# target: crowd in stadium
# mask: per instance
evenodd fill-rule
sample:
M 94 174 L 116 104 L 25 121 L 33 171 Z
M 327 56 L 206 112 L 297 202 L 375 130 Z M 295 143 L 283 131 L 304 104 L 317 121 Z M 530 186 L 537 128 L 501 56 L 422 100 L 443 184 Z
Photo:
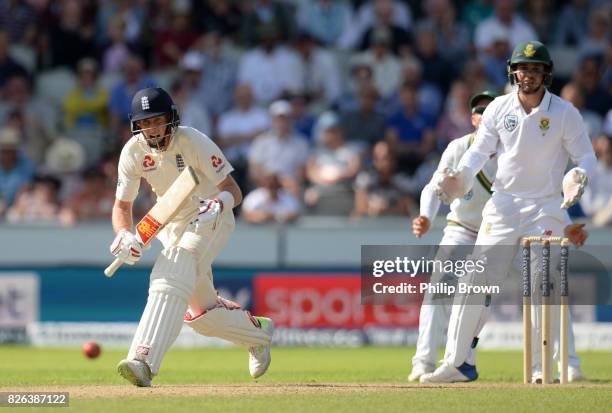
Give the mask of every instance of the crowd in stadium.
M 194 127 L 210 136 L 223 150 L 245 195 L 240 218 L 253 223 L 290 221 L 302 215 L 380 216 L 418 214 L 418 199 L 448 142 L 471 132 L 469 97 L 484 90 L 507 91 L 506 61 L 517 43 L 538 39 L 550 48 L 555 65 L 552 91 L 575 105 L 583 116 L 600 162 L 597 172 L 574 215 L 592 217 L 596 225 L 612 224 L 612 5 L 604 0 L 465 0 L 361 0 L 0 0 L 0 219 L 7 222 L 58 222 L 64 225 L 109 218 L 113 203 L 117 160 L 123 144 L 132 136 L 129 119 L 131 98 L 137 90 L 155 85 L 168 89 L 178 106 L 182 125 Z M 144 212 L 151 204 L 151 194 L 138 199 L 138 211 Z

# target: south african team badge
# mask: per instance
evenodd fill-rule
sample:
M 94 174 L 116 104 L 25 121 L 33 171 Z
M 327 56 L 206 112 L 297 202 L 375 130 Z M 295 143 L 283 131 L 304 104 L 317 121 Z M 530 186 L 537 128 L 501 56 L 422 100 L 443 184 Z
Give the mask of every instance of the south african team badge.
M 517 115 L 513 114 L 507 114 L 504 118 L 504 125 L 505 129 L 509 132 L 511 132 L 515 129 L 518 124 L 518 119 Z
M 546 117 L 542 117 L 540 120 L 540 122 L 539 127 L 542 132 L 543 135 L 547 132 L 550 126 L 550 119 Z

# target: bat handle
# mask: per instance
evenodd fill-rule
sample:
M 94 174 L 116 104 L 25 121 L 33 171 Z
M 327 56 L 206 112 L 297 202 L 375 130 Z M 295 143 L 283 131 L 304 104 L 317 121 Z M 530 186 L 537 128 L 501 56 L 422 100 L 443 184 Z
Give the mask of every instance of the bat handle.
M 112 277 L 113 275 L 121 266 L 124 263 L 122 259 L 117 258 L 104 270 L 104 274 L 108 277 Z

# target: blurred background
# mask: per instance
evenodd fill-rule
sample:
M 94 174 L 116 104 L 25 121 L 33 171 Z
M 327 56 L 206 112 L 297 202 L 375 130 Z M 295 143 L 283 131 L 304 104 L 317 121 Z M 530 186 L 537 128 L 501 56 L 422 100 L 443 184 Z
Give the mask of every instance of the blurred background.
M 582 114 L 599 161 L 597 172 L 580 204 L 570 211 L 575 220 L 587 223 L 592 244 L 609 245 L 612 237 L 612 4 L 604 0 L 485 0 L 481 1 L 415 0 L 0 0 L 0 342 L 58 345 L 78 344 L 91 337 L 112 345 L 127 346 L 146 299 L 148 272 L 159 246 L 147 252 L 139 267 L 123 269 L 110 281 L 101 272 L 112 259 L 107 248 L 113 237 L 110 220 L 120 149 L 131 136 L 128 114 L 133 93 L 146 86 L 166 87 L 179 107 L 182 124 L 202 130 L 225 151 L 245 196 L 234 237 L 216 262 L 215 281 L 222 294 L 259 313 L 272 316 L 280 327 L 276 342 L 289 345 L 415 344 L 418 307 L 361 306 L 359 286 L 360 248 L 361 244 L 415 244 L 409 220 L 418 213 L 420 191 L 429 180 L 447 143 L 471 132 L 469 98 L 482 90 L 508 91 L 505 63 L 516 43 L 537 38 L 548 46 L 554 62 L 553 92 L 572 102 Z M 612 309 L 607 305 L 574 307 L 579 348 L 612 348 Z M 489 344 L 521 347 L 519 306 L 494 313 Z M 581 267 L 575 285 L 597 289 L 602 275 Z M 155 201 L 144 184 L 136 204 L 135 220 L 140 218 Z M 430 233 L 418 243 L 438 244 L 444 224 L 444 210 Z M 185 331 L 179 340 L 180 345 L 212 344 Z

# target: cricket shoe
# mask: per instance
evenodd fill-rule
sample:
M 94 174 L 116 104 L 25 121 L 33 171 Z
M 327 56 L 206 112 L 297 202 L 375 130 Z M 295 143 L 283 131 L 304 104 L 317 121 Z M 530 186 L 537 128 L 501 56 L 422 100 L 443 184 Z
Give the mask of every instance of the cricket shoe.
M 474 381 L 479 377 L 475 365 L 464 363 L 458 368 L 446 363 L 444 363 L 432 373 L 423 374 L 420 378 L 420 383 L 443 383 L 466 382 Z
M 124 378 L 134 385 L 140 387 L 151 387 L 152 374 L 150 368 L 147 363 L 139 360 L 133 360 L 123 359 L 117 366 L 118 373 Z
M 582 372 L 579 366 L 574 367 L 570 366 L 568 368 L 568 379 L 569 383 L 576 382 L 586 381 L 587 379 L 586 375 Z
M 410 374 L 408 377 L 408 381 L 410 382 L 414 382 L 419 381 L 420 377 L 425 374 L 430 373 L 431 373 L 435 370 L 434 366 L 425 364 L 417 364 L 415 365 L 414 365 Z
M 250 374 L 253 378 L 257 378 L 265 374 L 271 362 L 271 356 L 270 352 L 271 344 L 271 340 L 270 343 L 251 347 L 249 349 L 249 370 Z M 274 324 L 271 319 L 263 317 L 253 317 L 258 320 L 260 324 L 260 328 L 269 333 L 271 338 L 274 330 Z

